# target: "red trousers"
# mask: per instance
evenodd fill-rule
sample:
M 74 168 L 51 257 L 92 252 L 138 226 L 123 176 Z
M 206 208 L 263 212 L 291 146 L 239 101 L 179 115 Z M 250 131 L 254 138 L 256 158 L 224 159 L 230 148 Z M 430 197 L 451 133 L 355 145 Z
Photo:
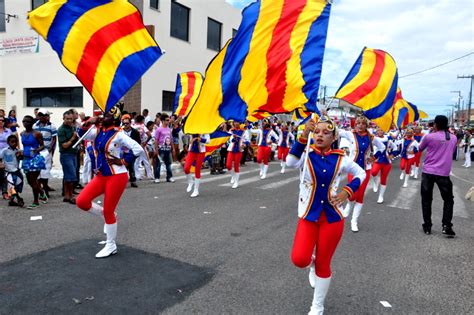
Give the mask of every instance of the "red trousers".
M 91 209 L 92 205 L 92 201 L 100 195 L 104 194 L 103 212 L 106 224 L 112 224 L 116 223 L 115 210 L 125 189 L 128 182 L 128 173 L 123 173 L 110 176 L 103 176 L 100 174 L 96 175 L 85 187 L 78 196 L 76 200 L 76 205 L 81 209 L 87 211 Z
M 327 278 L 331 276 L 331 260 L 343 233 L 344 225 L 344 220 L 333 223 L 328 223 L 323 211 L 318 222 L 313 222 L 302 219 L 298 220 L 291 256 L 293 264 L 300 268 L 305 268 L 309 266 L 312 261 L 312 256 L 316 247 L 316 254 L 315 267 L 316 275 L 321 278 Z
M 405 159 L 406 158 L 401 158 L 400 167 L 402 171 L 404 170 L 406 174 L 410 174 L 411 172 L 411 168 L 415 161 L 415 158 Z
M 366 170 L 366 175 L 365 179 L 361 184 L 359 188 L 353 196 L 348 200 L 353 201 L 354 201 L 358 203 L 363 203 L 364 201 L 364 197 L 367 186 L 370 179 L 370 170 Z M 348 176 L 348 180 L 349 182 L 352 181 L 353 177 L 350 173 Z
M 392 165 L 389 163 L 374 163 L 372 167 L 371 173 L 373 177 L 378 176 L 379 171 L 381 173 L 381 177 L 380 184 L 386 186 L 387 184 L 387 179 L 390 172 L 392 168 Z
M 263 160 L 264 165 L 268 165 L 269 160 L 271 152 L 271 147 L 269 146 L 259 146 L 257 152 L 257 163 L 260 164 Z
M 289 148 L 287 147 L 278 147 L 278 160 L 285 162 L 286 162 L 286 158 L 289 152 Z
M 184 171 L 186 175 L 190 174 L 191 167 L 194 162 L 195 172 L 195 178 L 198 179 L 201 177 L 201 172 L 202 164 L 204 159 L 205 153 L 202 153 L 188 152 L 185 163 L 184 167 Z
M 240 161 L 242 157 L 242 152 L 228 152 L 226 164 L 227 169 L 230 171 L 232 170 L 232 164 L 234 165 L 235 173 L 239 173 L 240 171 Z
M 414 164 L 417 168 L 418 166 L 419 168 L 421 159 L 422 153 L 423 152 L 418 152 L 415 155 L 415 159 Z

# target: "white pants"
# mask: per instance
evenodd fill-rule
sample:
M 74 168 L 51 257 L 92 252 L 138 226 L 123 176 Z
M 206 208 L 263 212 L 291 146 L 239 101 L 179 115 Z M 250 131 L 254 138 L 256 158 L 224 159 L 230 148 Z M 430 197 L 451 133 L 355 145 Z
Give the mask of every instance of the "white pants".
M 52 178 L 51 172 L 52 164 L 52 157 L 48 150 L 45 149 L 40 152 L 41 155 L 44 156 L 45 160 L 46 169 L 40 171 L 40 175 L 39 178 L 42 179 L 48 179 Z
M 91 181 L 92 170 L 91 167 L 91 160 L 89 154 L 86 152 L 84 155 L 84 159 L 82 175 L 82 184 L 85 185 Z
M 134 164 L 135 174 L 135 175 L 137 179 L 141 179 L 142 175 L 139 170 L 139 166 L 140 166 L 143 161 L 143 163 L 145 170 L 145 177 L 150 179 L 155 177 L 154 176 L 153 171 L 150 163 L 147 157 L 147 155 L 146 151 L 142 151 L 142 152 L 136 159 Z
M 465 164 L 467 167 L 471 167 L 471 152 L 465 152 Z

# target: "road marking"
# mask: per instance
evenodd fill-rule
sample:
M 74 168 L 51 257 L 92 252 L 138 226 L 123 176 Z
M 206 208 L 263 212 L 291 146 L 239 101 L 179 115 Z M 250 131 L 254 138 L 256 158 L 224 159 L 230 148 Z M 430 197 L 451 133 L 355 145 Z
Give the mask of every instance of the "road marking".
M 31 221 L 42 220 L 42 216 L 31 216 L 30 219 Z
M 409 180 L 408 187 L 406 188 L 401 187 L 396 199 L 391 203 L 388 206 L 388 207 L 404 209 L 408 210 L 412 209 L 411 205 L 413 202 L 415 197 L 419 190 L 418 187 L 418 182 L 413 180 Z
M 463 195 L 459 193 L 459 189 L 458 187 L 453 185 L 454 205 L 454 211 L 453 215 L 459 217 L 465 218 L 469 218 L 469 215 L 466 209 L 465 203 L 463 199 Z
M 299 179 L 299 177 L 293 177 L 284 180 L 272 183 L 267 184 L 260 187 L 258 188 L 264 190 L 270 189 L 274 189 L 279 188 L 292 182 L 300 180 Z
M 474 182 L 470 181 L 469 181 L 454 174 L 454 172 L 450 172 L 452 173 L 450 175 L 460 180 L 472 185 L 474 184 Z
M 266 181 L 260 179 L 260 176 L 255 176 L 253 177 L 252 177 L 242 180 L 239 181 L 239 186 L 246 184 L 247 184 L 260 181 Z M 277 176 L 277 175 L 281 175 L 280 170 L 278 170 L 271 173 L 268 173 L 266 179 Z M 219 186 L 226 187 L 230 186 L 232 184 L 228 183 L 227 183 L 219 185 Z M 287 171 L 290 172 L 292 172 L 296 170 L 297 169 L 291 169 Z
M 391 308 L 392 307 L 390 303 L 386 301 L 380 301 L 380 302 L 383 306 L 387 308 Z

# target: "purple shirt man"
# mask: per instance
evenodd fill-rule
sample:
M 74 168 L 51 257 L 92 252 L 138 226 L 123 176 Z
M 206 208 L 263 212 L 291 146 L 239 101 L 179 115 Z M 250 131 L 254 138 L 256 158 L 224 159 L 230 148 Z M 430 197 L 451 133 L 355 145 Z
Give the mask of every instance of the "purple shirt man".
M 456 147 L 457 141 L 456 136 L 451 134 L 449 140 L 446 140 L 446 135 L 445 131 L 436 131 L 425 136 L 422 141 L 419 147 L 420 152 L 427 149 L 427 152 L 424 160 L 423 169 L 423 173 L 441 176 L 449 176 L 452 165 L 452 155 Z
M 156 128 L 154 136 L 155 136 L 155 140 L 158 146 L 161 147 L 165 145 L 165 144 L 169 145 L 170 141 L 172 138 L 172 129 L 168 127 L 160 127 Z M 167 141 L 168 139 L 168 143 Z

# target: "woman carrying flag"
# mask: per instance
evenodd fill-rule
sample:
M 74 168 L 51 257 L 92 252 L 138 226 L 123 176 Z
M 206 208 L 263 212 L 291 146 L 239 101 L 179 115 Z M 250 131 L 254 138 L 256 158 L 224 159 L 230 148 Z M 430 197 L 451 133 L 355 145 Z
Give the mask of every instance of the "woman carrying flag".
M 365 192 L 370 176 L 370 165 L 375 159 L 374 157 L 373 146 L 375 146 L 377 151 L 384 151 L 385 148 L 380 140 L 368 132 L 369 120 L 363 116 L 358 116 L 355 122 L 355 131 L 347 131 L 341 130 L 339 133 L 340 137 L 348 140 L 351 144 L 350 148 L 351 148 L 350 156 L 360 167 L 366 171 L 366 176 L 359 189 L 354 195 L 349 198 L 349 201 L 343 211 L 344 217 L 347 217 L 350 213 L 352 206 L 354 206 L 351 223 L 351 230 L 354 232 L 358 232 L 358 221 L 363 205 Z M 349 175 L 348 180 L 352 179 L 351 175 Z
M 128 182 L 128 171 L 126 166 L 137 157 L 143 154 L 143 147 L 128 136 L 118 127 L 120 124 L 120 108 L 114 107 L 110 112 L 105 114 L 102 123 L 102 128 L 93 130 L 86 136 L 86 140 L 93 141 L 93 146 L 95 153 L 96 163 L 95 176 L 86 186 L 81 192 L 77 198 L 76 203 L 79 208 L 92 214 L 104 217 L 105 221 L 104 229 L 107 236 L 107 240 L 104 248 L 95 255 L 96 258 L 104 258 L 117 253 L 116 238 L 117 233 L 116 208 L 125 189 Z M 103 207 L 91 202 L 101 194 L 105 195 Z M 130 150 L 127 154 L 123 154 L 124 149 Z M 95 117 L 91 119 L 91 123 L 95 123 L 96 119 Z
M 206 148 L 206 144 L 210 142 L 210 138 L 208 134 L 193 134 L 191 137 L 184 167 L 184 171 L 187 177 L 188 184 L 187 188 L 187 192 L 190 193 L 194 185 L 194 190 L 190 197 L 194 198 L 198 196 L 199 192 L 201 173 L 202 164 L 205 156 Z M 191 173 L 191 166 L 194 166 L 195 171 L 194 172 L 194 179 Z
M 294 136 L 288 129 L 287 123 L 283 123 L 280 128 L 277 129 L 279 135 L 278 146 L 278 159 L 280 160 L 281 168 L 281 174 L 285 173 L 286 161 L 287 156 L 289 152 L 290 146 L 294 141 L 295 137 Z
M 384 151 L 377 151 L 375 155 L 376 160 L 372 167 L 371 173 L 374 178 L 374 192 L 379 192 L 377 203 L 381 204 L 384 200 L 384 194 L 386 190 L 388 176 L 391 170 L 392 166 L 392 160 L 397 153 L 397 147 L 390 136 L 384 134 L 384 131 L 379 127 L 376 132 L 376 137 L 380 139 L 385 147 Z M 380 180 L 377 178 L 380 171 Z
M 419 144 L 413 136 L 413 129 L 407 127 L 405 134 L 402 144 L 401 152 L 400 154 L 401 158 L 400 167 L 402 171 L 400 177 L 401 180 L 404 180 L 403 188 L 408 187 L 408 182 L 411 172 L 411 168 L 415 161 L 415 156 L 418 151 Z
M 233 190 L 239 186 L 240 168 L 240 162 L 242 158 L 242 153 L 246 145 L 249 141 L 246 136 L 247 136 L 246 130 L 241 128 L 239 122 L 234 121 L 233 126 L 229 131 L 232 135 L 229 142 L 226 165 L 227 169 L 231 172 L 231 182 Z M 234 166 L 234 170 L 232 169 L 232 165 Z
M 258 139 L 257 141 L 258 145 L 257 154 L 257 162 L 260 167 L 260 175 L 259 173 L 261 179 L 265 179 L 267 175 L 268 167 L 271 151 L 271 144 L 279 140 L 278 136 L 273 130 L 269 121 L 265 120 L 263 122 L 262 129 L 252 129 L 251 132 L 258 135 Z
M 344 222 L 341 205 L 358 190 L 366 175 L 364 170 L 341 150 L 334 150 L 330 147 L 337 139 L 336 125 L 326 116 L 322 116 L 317 122 L 312 119 L 308 121 L 302 134 L 292 148 L 286 162 L 289 167 L 300 168 L 302 181 L 300 185 L 298 212 L 299 219 L 295 235 L 291 256 L 292 262 L 298 267 L 303 268 L 310 267 L 309 279 L 314 292 L 310 314 L 322 314 L 324 310 L 324 302 L 331 280 L 331 259 L 343 234 Z M 347 173 L 352 174 L 352 180 L 339 191 L 340 178 Z M 307 158 L 305 152 L 310 132 L 314 132 L 314 143 L 309 150 Z
M 422 152 L 418 152 L 415 154 L 414 167 L 413 174 L 415 179 L 418 179 L 420 163 L 421 161 Z M 420 144 L 422 139 L 424 135 L 422 132 L 422 130 L 421 126 L 416 126 L 414 129 L 414 139 Z

